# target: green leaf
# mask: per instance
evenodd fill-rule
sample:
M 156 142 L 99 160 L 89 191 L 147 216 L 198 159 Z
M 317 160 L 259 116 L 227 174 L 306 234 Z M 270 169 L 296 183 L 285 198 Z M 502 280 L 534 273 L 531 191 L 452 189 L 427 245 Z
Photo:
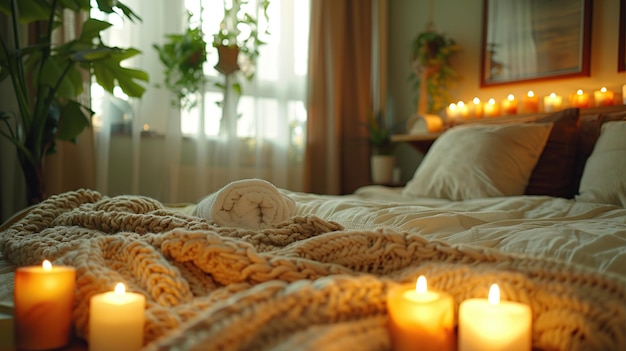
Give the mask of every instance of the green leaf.
M 145 71 L 128 68 L 121 66 L 121 61 L 134 56 L 141 52 L 132 48 L 124 50 L 117 50 L 113 51 L 107 56 L 99 60 L 93 61 L 93 72 L 97 82 L 107 91 L 112 92 L 117 83 L 126 94 L 132 97 L 139 97 L 145 92 L 145 88 L 137 81 L 149 82 L 149 76 Z
M 78 40 L 82 42 L 91 43 L 95 38 L 99 37 L 100 33 L 113 25 L 111 23 L 90 18 L 85 21 L 82 28 L 80 36 Z
M 62 107 L 61 114 L 56 137 L 61 140 L 76 142 L 76 138 L 84 129 L 90 125 L 90 118 L 92 114 L 92 111 L 88 110 L 83 106 L 74 100 L 70 100 Z
M 49 1 L 43 0 L 18 0 L 17 3 L 19 15 L 19 21 L 23 23 L 30 23 L 35 21 L 48 20 L 51 7 Z M 0 0 L 0 11 L 6 15 L 9 15 L 13 12 L 11 6 L 11 0 Z

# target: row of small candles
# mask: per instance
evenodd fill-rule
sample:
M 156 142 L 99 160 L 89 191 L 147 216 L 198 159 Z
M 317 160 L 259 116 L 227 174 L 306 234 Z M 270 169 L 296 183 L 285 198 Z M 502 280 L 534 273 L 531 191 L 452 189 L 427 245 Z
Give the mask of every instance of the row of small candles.
M 38 350 L 58 349 L 69 344 L 72 332 L 72 309 L 74 302 L 75 279 L 76 273 L 75 268 L 67 266 L 54 266 L 46 259 L 41 266 L 32 266 L 20 267 L 16 269 L 14 283 L 14 324 L 17 349 Z M 113 291 L 97 294 L 91 297 L 89 305 L 89 330 L 88 345 L 90 351 L 131 350 L 140 350 L 143 344 L 145 296 L 137 293 L 127 292 L 124 283 L 118 283 Z
M 470 118 L 492 117 L 521 114 L 544 112 L 552 112 L 557 111 L 565 107 L 562 96 L 552 93 L 543 97 L 543 108 L 540 112 L 540 101 L 538 96 L 531 90 L 523 97 L 521 102 L 511 93 L 499 103 L 493 97 L 484 103 L 476 97 L 470 102 L 466 103 L 462 101 L 455 103 L 451 103 L 446 109 L 446 114 L 447 118 L 453 120 L 457 119 Z M 601 89 L 594 91 L 593 98 L 587 93 L 580 89 L 576 93 L 569 95 L 569 107 L 586 108 L 597 106 L 610 106 L 614 105 L 615 93 L 603 86 Z
M 501 301 L 497 284 L 492 285 L 487 299 L 479 298 L 467 299 L 460 304 L 458 326 L 458 344 L 454 329 L 454 299 L 447 293 L 429 290 L 425 276 L 420 276 L 415 285 L 400 285 L 389 290 L 387 298 L 389 317 L 389 330 L 394 350 L 414 350 L 418 345 L 420 350 L 457 350 L 494 350 L 531 350 L 531 310 L 528 305 L 509 301 Z M 76 271 L 72 266 L 52 266 L 48 260 L 40 266 L 19 267 L 15 273 L 14 300 L 15 332 L 18 349 L 41 350 L 62 348 L 68 344 L 71 336 L 73 303 Z M 145 297 L 140 294 L 125 291 L 125 285 L 119 282 L 113 291 L 91 296 L 89 307 L 89 329 L 88 346 L 90 351 L 127 350 L 141 350 L 143 343 Z

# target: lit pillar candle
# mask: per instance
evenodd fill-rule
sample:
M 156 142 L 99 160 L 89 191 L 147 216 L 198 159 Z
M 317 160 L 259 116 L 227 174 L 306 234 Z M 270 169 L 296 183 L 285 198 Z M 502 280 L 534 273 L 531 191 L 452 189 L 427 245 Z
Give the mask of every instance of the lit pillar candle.
M 532 324 L 531 310 L 528 305 L 507 301 L 500 301 L 498 284 L 492 284 L 488 299 L 469 299 L 462 302 L 459 308 L 459 351 L 470 351 L 474 350 L 487 351 L 527 351 L 531 350 L 532 344 L 531 324 Z
M 509 94 L 506 99 L 505 98 L 502 102 L 502 114 L 505 115 L 513 115 L 517 114 L 517 111 L 518 103 L 513 94 Z
M 544 112 L 553 112 L 557 111 L 561 109 L 562 101 L 562 97 L 553 93 L 549 95 L 544 97 Z
M 499 107 L 494 98 L 490 98 L 487 103 L 483 105 L 483 115 L 486 117 L 497 117 L 499 114 Z
M 458 101 L 457 104 L 457 112 L 459 117 L 463 119 L 465 119 L 469 118 L 469 107 L 462 101 Z
M 478 97 L 474 97 L 471 104 L 470 105 L 470 115 L 476 118 L 481 118 L 483 114 L 483 106 L 481 101 Z
M 589 94 L 584 93 L 583 90 L 579 89 L 580 90 L 577 90 L 576 94 L 572 94 L 570 97 L 570 103 L 572 107 L 583 108 L 588 108 L 589 106 Z
M 73 267 L 63 266 L 53 266 L 46 259 L 41 266 L 34 266 L 20 267 L 16 269 L 14 283 L 14 308 L 16 344 L 19 349 L 38 350 L 59 348 L 68 344 L 71 336 L 72 320 L 72 311 L 74 296 L 76 271 Z
M 595 105 L 598 106 L 612 106 L 613 104 L 614 96 L 614 92 L 610 90 L 609 90 L 605 87 L 603 87 L 599 90 L 594 91 L 594 95 Z
M 143 344 L 145 297 L 141 294 L 126 292 L 124 284 L 118 283 L 115 288 L 115 291 L 94 295 L 90 300 L 89 315 L 89 351 L 125 350 L 129 351 L 140 350 Z
M 457 120 L 459 118 L 459 114 L 457 108 L 457 104 L 453 103 L 450 103 L 446 109 L 446 115 L 448 120 L 453 121 Z
M 389 318 L 389 325 L 393 350 L 414 350 L 418 348 L 422 350 L 455 350 L 454 321 L 454 310 L 453 299 L 449 294 L 428 290 L 425 276 L 419 276 L 416 285 L 402 285 L 389 290 L 387 299 Z
M 525 113 L 537 113 L 539 109 L 538 108 L 539 103 L 538 102 L 538 98 L 534 93 L 532 90 L 528 90 L 526 97 L 525 95 L 522 102 L 522 112 Z

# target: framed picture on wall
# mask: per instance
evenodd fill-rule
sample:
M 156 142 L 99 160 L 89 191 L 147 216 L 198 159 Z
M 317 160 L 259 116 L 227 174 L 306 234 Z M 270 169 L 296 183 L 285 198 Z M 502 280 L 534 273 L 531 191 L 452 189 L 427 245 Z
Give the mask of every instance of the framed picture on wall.
M 619 42 L 617 45 L 618 50 L 617 53 L 617 72 L 626 72 L 626 0 L 620 0 L 619 7 L 619 34 L 618 38 Z
M 480 79 L 482 87 L 496 85 L 567 77 L 590 76 L 591 15 L 592 0 L 517 0 L 513 1 L 483 0 L 483 22 Z

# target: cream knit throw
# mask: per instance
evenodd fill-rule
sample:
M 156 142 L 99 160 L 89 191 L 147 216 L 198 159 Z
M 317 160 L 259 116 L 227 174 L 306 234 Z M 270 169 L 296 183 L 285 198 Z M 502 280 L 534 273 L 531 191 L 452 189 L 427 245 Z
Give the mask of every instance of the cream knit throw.
M 343 230 L 342 226 L 313 216 L 293 218 L 271 229 L 256 231 L 210 226 L 206 220 L 169 211 L 152 198 L 125 196 L 107 198 L 94 191 L 82 190 L 52 197 L 33 208 L 27 216 L 0 234 L 0 248 L 9 260 L 18 265 L 39 264 L 45 257 L 57 264 L 73 265 L 77 270 L 76 300 L 73 317 L 77 334 L 85 339 L 88 334 L 88 301 L 93 294 L 111 290 L 116 282 L 123 280 L 131 290 L 146 295 L 145 345 L 147 350 L 254 350 L 258 349 L 291 350 L 389 350 L 385 295 L 388 287 L 399 282 L 414 282 L 418 275 L 426 274 L 431 287 L 449 292 L 455 299 L 456 308 L 463 299 L 486 296 L 490 283 L 497 282 L 501 289 L 502 298 L 529 304 L 533 311 L 533 345 L 539 349 L 572 350 L 618 350 L 624 348 L 626 324 L 625 279 L 549 260 L 519 256 L 471 246 L 457 246 L 431 241 L 419 235 L 380 230 L 361 232 Z

